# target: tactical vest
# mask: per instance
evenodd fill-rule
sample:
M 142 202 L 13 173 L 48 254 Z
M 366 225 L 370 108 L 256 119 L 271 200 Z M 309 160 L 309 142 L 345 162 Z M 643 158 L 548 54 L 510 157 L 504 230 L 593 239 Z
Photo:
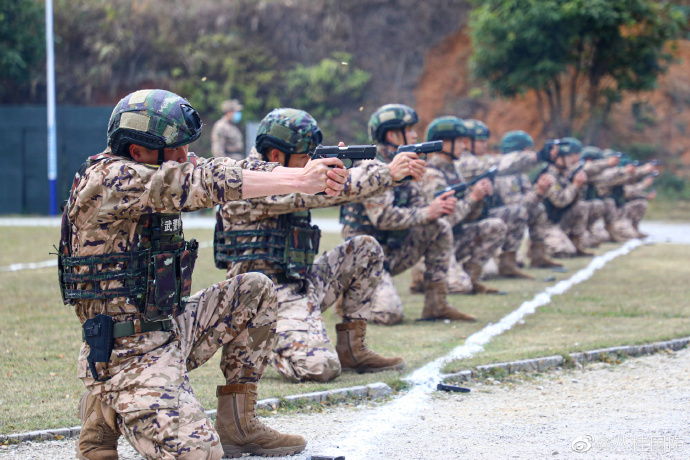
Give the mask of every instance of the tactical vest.
M 611 196 L 614 200 L 617 207 L 621 208 L 626 202 L 624 187 L 621 185 L 612 187 L 611 192 Z
M 146 321 L 163 321 L 177 316 L 183 312 L 191 291 L 192 275 L 198 250 L 198 243 L 193 239 L 187 242 L 183 238 L 181 213 L 152 213 L 142 215 L 137 224 L 130 251 L 88 256 L 72 256 L 72 227 L 68 218 L 69 206 L 63 212 L 58 260 L 59 281 L 63 303 L 74 304 L 77 299 L 99 300 L 125 297 L 135 304 Z M 97 155 L 88 159 L 79 170 L 73 184 L 73 189 L 88 167 L 107 158 L 118 158 L 113 155 Z M 100 283 L 118 281 L 119 287 L 103 289 Z M 77 267 L 85 267 L 89 270 L 85 272 Z
M 285 282 L 306 280 L 308 272 L 319 249 L 321 232 L 317 226 L 311 224 L 311 215 L 309 211 L 280 215 L 277 220 L 278 224 L 274 229 L 240 230 L 224 230 L 221 213 L 217 212 L 217 219 L 214 236 L 214 259 L 216 267 L 220 269 L 227 269 L 232 264 L 250 261 L 264 261 L 272 264 L 287 278 Z
M 390 231 L 377 229 L 370 220 L 367 214 L 363 203 L 349 203 L 341 206 L 339 222 L 354 229 L 359 233 L 367 234 L 372 236 L 382 245 L 388 246 L 389 248 L 396 249 L 401 247 L 408 234 L 409 230 L 404 230 Z M 411 186 L 408 182 L 398 186 L 393 189 L 394 194 L 393 207 L 409 207 L 411 192 Z

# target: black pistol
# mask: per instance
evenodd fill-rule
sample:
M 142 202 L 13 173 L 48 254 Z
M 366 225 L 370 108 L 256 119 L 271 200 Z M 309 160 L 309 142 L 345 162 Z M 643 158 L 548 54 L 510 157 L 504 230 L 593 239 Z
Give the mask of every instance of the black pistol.
M 339 158 L 343 163 L 345 168 L 349 169 L 353 167 L 357 161 L 364 160 L 371 160 L 375 158 L 377 151 L 376 145 L 353 145 L 344 147 L 336 146 L 326 146 L 320 145 L 310 154 L 311 160 L 327 158 Z
M 426 160 L 427 154 L 429 153 L 438 152 L 443 149 L 443 141 L 439 140 L 437 141 L 425 142 L 421 143 L 404 145 L 399 146 L 396 153 L 409 152 L 413 152 L 417 154 L 419 159 Z M 412 176 L 408 176 L 403 179 L 403 182 L 406 182 L 412 179 Z

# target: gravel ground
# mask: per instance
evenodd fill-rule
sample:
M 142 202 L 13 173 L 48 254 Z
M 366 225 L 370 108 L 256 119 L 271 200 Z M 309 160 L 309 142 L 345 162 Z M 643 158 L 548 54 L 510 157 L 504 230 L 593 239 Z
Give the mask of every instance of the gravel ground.
M 410 418 L 393 423 L 389 430 L 367 446 L 357 445 L 357 432 L 367 428 L 356 424 L 373 411 L 386 410 L 387 405 L 349 407 L 341 406 L 318 413 L 284 415 L 267 419 L 270 426 L 288 432 L 304 434 L 309 442 L 306 452 L 290 458 L 305 459 L 312 455 L 344 455 L 346 459 L 494 459 L 498 458 L 541 459 L 650 459 L 655 458 L 690 459 L 690 418 L 686 409 L 690 406 L 690 348 L 677 352 L 630 359 L 616 365 L 601 363 L 589 364 L 584 369 L 562 370 L 500 382 L 491 380 L 466 384 L 473 389 L 470 394 L 436 393 Z M 27 443 L 3 448 L 0 452 L 1 459 L 74 459 L 74 439 L 62 441 Z M 140 459 L 125 442 L 121 442 L 120 459 Z M 589 450 L 576 452 L 573 447 Z

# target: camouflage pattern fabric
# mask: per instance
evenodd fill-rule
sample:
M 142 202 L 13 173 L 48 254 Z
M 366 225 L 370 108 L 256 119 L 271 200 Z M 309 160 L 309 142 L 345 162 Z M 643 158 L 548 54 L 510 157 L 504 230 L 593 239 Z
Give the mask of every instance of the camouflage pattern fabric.
M 410 228 L 408 234 L 398 247 L 383 246 L 385 257 L 385 265 L 391 276 L 397 275 L 412 267 L 424 256 L 425 262 L 425 270 L 424 277 L 426 282 L 438 282 L 446 279 L 448 272 L 452 242 L 452 233 L 450 225 L 446 220 L 442 218 L 424 225 L 420 225 Z M 385 325 L 396 324 L 403 320 L 402 302 L 392 281 L 392 277 L 384 277 L 378 287 L 373 304 L 371 321 L 376 324 Z M 356 234 L 352 228 L 345 226 L 342 233 L 345 239 L 352 237 Z
M 422 186 L 428 200 L 432 200 L 437 192 L 445 188 L 450 185 L 454 185 L 467 182 L 461 172 L 456 169 L 457 162 L 448 161 L 438 155 L 433 155 L 427 162 L 427 170 L 423 179 Z M 477 202 L 471 198 L 468 192 L 463 197 L 458 199 L 454 214 L 443 217 L 454 227 L 466 219 L 470 220 L 474 220 L 481 214 L 484 200 Z
M 506 252 L 517 252 L 524 237 L 529 215 L 526 207 L 519 204 L 512 204 L 489 209 L 489 216 L 493 218 L 499 218 L 507 225 L 505 241 L 501 247 Z
M 287 379 L 294 382 L 307 381 L 328 382 L 340 375 L 341 367 L 334 345 L 330 342 L 321 313 L 328 309 L 342 294 L 343 298 L 343 321 L 363 319 L 370 320 L 375 289 L 381 279 L 383 268 L 383 252 L 377 241 L 369 236 L 357 236 L 318 257 L 312 266 L 303 290 L 301 283 L 277 284 L 277 292 L 279 305 L 276 341 L 271 358 L 272 365 Z
M 494 255 L 495 251 L 505 243 L 507 232 L 507 225 L 501 219 L 492 217 L 477 221 L 481 214 L 484 201 L 475 202 L 467 192 L 464 197 L 458 200 L 455 213 L 444 217 L 455 228 L 462 223 L 462 231 L 454 233 L 454 251 L 457 261 L 467 258 L 472 262 L 482 265 Z M 428 167 L 423 182 L 424 189 L 429 197 L 433 197 L 434 193 L 447 186 L 465 182 L 462 171 L 457 170 L 458 162 L 446 161 L 438 156 L 434 156 L 428 162 Z M 524 234 L 526 216 L 517 211 L 522 222 L 522 227 L 520 231 Z M 483 169 L 478 174 L 484 173 Z
M 355 238 L 316 258 L 304 283 L 284 283 L 276 277 L 282 272 L 273 264 L 262 260 L 235 263 L 228 267 L 227 278 L 251 271 L 262 271 L 272 277 L 277 287 L 279 307 L 278 312 L 278 336 L 271 362 L 286 379 L 297 382 L 306 380 L 329 381 L 340 375 L 340 365 L 334 347 L 330 342 L 320 312 L 331 306 L 340 295 L 344 295 L 343 310 L 347 319 L 368 319 L 375 287 L 381 277 L 383 253 L 377 241 L 368 236 Z M 388 166 L 380 162 L 368 161 L 351 169 L 344 191 L 337 197 L 321 195 L 293 194 L 228 202 L 219 209 L 225 231 L 275 229 L 279 224 L 279 215 L 362 200 L 393 187 L 396 183 L 392 180 Z M 248 159 L 259 158 L 258 152 L 254 148 Z M 262 253 L 262 248 L 248 249 L 246 253 Z
M 337 198 L 324 195 L 311 195 L 297 193 L 253 199 L 231 201 L 223 205 L 219 211 L 224 230 L 264 230 L 277 228 L 280 215 L 313 209 L 339 205 L 368 199 L 372 196 L 387 190 L 396 185 L 390 175 L 390 170 L 386 164 L 376 161 L 366 161 L 351 170 L 343 191 Z M 268 274 L 279 272 L 272 264 L 264 261 L 248 261 L 231 265 L 227 274 L 227 278 L 250 271 L 261 271 Z M 253 148 L 248 159 L 253 160 L 261 157 Z M 251 253 L 261 253 L 262 249 L 254 249 Z
M 216 285 L 191 297 L 186 312 L 177 319 L 175 331 L 145 333 L 116 339 L 111 361 L 107 363 L 96 363 L 96 370 L 103 381 L 95 381 L 88 369 L 87 357 L 90 350 L 86 343 L 82 344 L 78 364 L 78 375 L 91 393 L 99 395 L 122 416 L 124 433 L 137 449 L 148 458 L 174 458 L 196 446 L 203 451 L 199 458 L 218 458 L 217 438 L 194 398 L 185 373 L 208 358 L 209 353 L 234 338 L 233 346 L 225 345 L 221 365 L 226 378 L 238 382 L 257 381 L 261 374 L 271 342 L 272 323 L 275 317 L 275 294 L 266 278 L 255 275 Z M 160 166 L 147 165 L 120 157 L 112 157 L 108 149 L 102 154 L 104 159 L 93 164 L 75 179 L 69 200 L 67 216 L 72 227 L 71 251 L 73 256 L 87 256 L 130 251 L 138 237 L 136 228 L 141 215 L 154 212 L 170 213 L 203 209 L 241 196 L 242 169 L 271 170 L 278 164 L 220 159 L 198 159 L 196 168 L 192 163 L 165 162 Z M 76 300 L 75 311 L 81 323 L 98 314 L 110 314 L 116 322 L 138 320 L 142 318 L 137 306 L 126 297 L 106 300 Z M 189 417 L 191 434 L 174 424 L 184 422 L 181 416 Z M 101 289 L 121 288 L 119 281 L 103 281 Z M 165 428 L 154 427 L 153 418 L 162 421 Z M 147 424 L 146 431 L 135 429 L 138 423 Z M 196 322 L 193 327 L 188 323 L 192 317 Z
M 316 121 L 310 114 L 302 110 L 287 108 L 279 108 L 273 110 L 264 117 L 257 128 L 255 147 L 259 153 L 267 153 L 267 149 L 271 147 L 276 148 L 285 154 L 302 153 L 308 153 L 314 150 L 322 141 L 323 137 Z
M 245 158 L 243 136 L 239 128 L 225 117 L 221 117 L 213 126 L 211 134 L 211 148 L 213 156 L 217 158 L 224 157 L 228 157 L 238 161 Z
M 520 204 L 526 207 L 528 215 L 527 223 L 529 231 L 529 238 L 534 242 L 543 242 L 550 224 L 549 224 L 545 209 L 534 189 L 529 178 L 525 173 L 518 175 L 512 175 L 496 176 L 494 183 L 494 193 L 500 197 L 500 201 L 507 205 L 514 204 Z
M 641 222 L 645 215 L 648 207 L 648 200 L 644 198 L 638 198 L 629 201 L 624 205 L 622 214 L 631 221 L 633 225 L 637 225 Z
M 552 255 L 556 254 L 562 257 L 571 257 L 576 254 L 577 250 L 567 234 L 563 231 L 559 225 L 550 225 L 547 229 L 544 237 L 544 241 L 548 255 Z
M 597 199 L 583 201 L 588 208 L 587 213 L 588 216 L 584 240 L 585 247 L 592 247 L 599 243 L 609 241 L 608 233 L 605 237 L 597 225 L 601 220 L 602 222 L 605 212 L 605 206 L 603 200 L 598 199 Z
M 101 392 L 101 398 L 118 411 L 121 431 L 138 452 L 148 459 L 199 458 L 221 458 L 222 454 L 219 437 L 192 390 L 187 373 L 208 361 L 221 348 L 220 368 L 227 383 L 251 383 L 258 382 L 266 366 L 275 338 L 277 304 L 275 290 L 270 280 L 259 273 L 249 273 L 219 283 L 192 296 L 184 313 L 175 318 L 176 330 L 174 338 L 154 351 L 140 355 L 137 344 L 148 335 L 122 338 L 123 351 L 118 353 L 111 363 L 117 365 L 121 359 L 130 363 L 116 378 L 129 383 L 129 391 Z M 170 334 L 158 332 L 148 334 Z
M 497 250 L 503 245 L 506 238 L 507 230 L 507 226 L 503 220 L 499 218 L 491 217 L 474 222 L 463 224 L 462 233 L 454 233 L 454 249 L 456 258 L 458 261 L 466 259 L 470 262 L 483 266 L 491 258 L 495 255 Z
M 454 161 L 456 170 L 463 175 L 465 181 L 470 181 L 493 167 L 497 167 L 499 175 L 507 175 L 523 173 L 528 171 L 537 164 L 537 160 L 535 152 L 527 151 L 514 152 L 498 156 L 486 155 L 480 156 L 476 156 L 469 151 L 464 150 L 458 159 Z
M 454 252 L 451 252 L 448 273 L 446 279 L 446 283 L 448 286 L 448 294 L 469 294 L 472 290 L 472 284 L 471 279 L 467 273 L 463 269 L 462 264 L 457 261 Z M 415 272 L 419 273 L 420 278 L 423 278 L 423 275 L 426 270 L 423 257 L 412 269 Z

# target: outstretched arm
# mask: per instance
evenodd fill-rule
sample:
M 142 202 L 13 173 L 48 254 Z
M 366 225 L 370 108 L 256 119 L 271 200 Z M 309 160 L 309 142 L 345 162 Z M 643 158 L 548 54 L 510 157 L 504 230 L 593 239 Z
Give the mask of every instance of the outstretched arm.
M 292 168 L 278 167 L 270 172 L 243 170 L 242 185 L 242 199 L 276 195 L 281 195 L 296 192 L 314 194 L 325 191 L 327 195 L 336 196 L 342 191 L 348 176 L 348 171 L 344 168 L 341 160 L 336 158 L 328 158 L 308 162 L 304 168 Z

